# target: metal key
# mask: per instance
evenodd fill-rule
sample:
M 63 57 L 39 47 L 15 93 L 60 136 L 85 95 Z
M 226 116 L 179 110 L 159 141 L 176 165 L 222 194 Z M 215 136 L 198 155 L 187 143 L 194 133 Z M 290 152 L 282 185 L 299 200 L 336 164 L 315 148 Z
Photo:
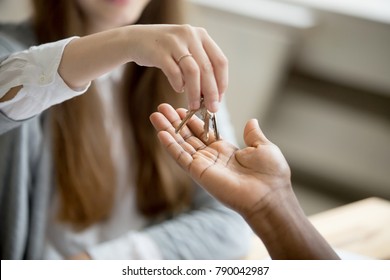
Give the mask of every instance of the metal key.
M 205 142 L 208 141 L 209 137 L 209 131 L 210 119 L 212 120 L 212 124 L 215 134 L 216 140 L 220 139 L 218 130 L 217 125 L 216 114 L 214 113 L 210 113 L 206 108 L 204 105 L 203 98 L 201 100 L 200 108 L 197 110 L 192 110 L 188 111 L 185 117 L 179 125 L 175 130 L 175 133 L 179 133 L 184 126 L 195 113 L 199 112 L 202 119 L 203 119 L 204 123 L 204 132 L 202 136 L 202 137 Z
M 187 113 L 185 117 L 181 122 L 177 128 L 175 130 L 176 135 L 178 133 L 179 133 L 184 126 L 189 120 L 198 110 L 189 110 L 191 111 L 187 111 Z
M 218 131 L 217 121 L 217 117 L 215 112 L 212 117 L 212 124 L 216 140 L 220 140 L 219 129 Z
M 210 118 L 212 117 L 212 113 L 210 113 L 204 106 L 204 108 L 201 112 L 201 116 L 204 122 L 204 131 L 202 136 L 204 141 L 208 141 L 209 137 L 209 136 Z

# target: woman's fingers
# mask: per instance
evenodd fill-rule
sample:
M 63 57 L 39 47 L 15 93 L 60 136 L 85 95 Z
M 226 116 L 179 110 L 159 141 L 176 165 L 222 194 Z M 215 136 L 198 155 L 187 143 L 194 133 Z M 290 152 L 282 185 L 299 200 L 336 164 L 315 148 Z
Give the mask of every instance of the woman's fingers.
M 226 57 L 218 46 L 207 33 L 203 28 L 199 28 L 186 25 L 136 25 L 122 29 L 131 32 L 126 38 L 125 43 L 129 48 L 125 48 L 126 61 L 132 61 L 142 66 L 157 67 L 163 71 L 174 90 L 178 92 L 186 92 L 190 109 L 198 109 L 200 105 L 200 98 L 203 96 L 206 108 L 211 112 L 217 112 L 219 103 L 223 94 L 226 90 L 228 81 L 228 65 Z
M 200 97 L 203 96 L 206 108 L 212 112 L 217 112 L 222 94 L 226 91 L 228 80 L 228 65 L 227 60 L 222 51 L 203 28 L 197 28 L 191 27 L 193 34 L 189 37 L 193 40 L 188 46 L 188 51 L 182 50 L 183 54 L 178 58 L 178 64 L 182 71 L 185 85 L 185 89 L 188 95 L 189 105 L 189 109 L 198 109 L 200 105 Z
M 195 109 L 199 108 L 199 104 L 200 96 L 203 96 L 205 105 L 208 110 L 212 112 L 217 112 L 219 105 L 219 94 L 215 75 L 214 74 L 214 68 L 210 60 L 202 46 L 199 46 L 196 50 L 192 49 L 193 56 L 198 68 L 199 76 L 199 90 L 201 91 L 195 94 L 193 93 L 189 98 L 198 103 Z
M 228 65 L 226 57 L 218 46 L 207 33 L 203 28 L 199 28 L 186 25 L 180 26 L 171 26 L 166 38 L 162 39 L 157 46 L 161 50 L 163 45 L 170 54 L 162 59 L 162 69 L 175 91 L 180 92 L 184 91 L 187 95 L 189 107 L 190 110 L 198 109 L 200 105 L 200 98 L 203 97 L 207 109 L 211 112 L 217 112 L 222 95 L 226 91 L 228 80 Z
M 218 101 L 221 101 L 223 95 L 226 91 L 228 86 L 228 60 L 222 51 L 212 38 L 208 35 L 205 30 L 205 38 L 203 41 L 203 47 L 209 58 L 211 64 L 213 68 L 216 85 L 218 92 Z
M 190 109 L 198 109 L 200 105 L 200 100 L 203 95 L 206 108 L 211 112 L 217 112 L 219 103 L 223 94 L 226 90 L 228 81 L 228 64 L 226 58 L 221 50 L 203 28 L 199 28 L 188 25 L 138 25 L 129 27 L 125 29 L 131 31 L 125 42 L 130 46 L 129 51 L 126 51 L 128 61 L 133 61 L 142 66 L 157 67 L 163 71 L 174 90 L 178 92 L 186 92 Z
M 175 91 L 179 93 L 183 93 L 185 89 L 184 86 L 184 82 L 181 69 L 174 59 L 170 56 L 166 57 L 166 58 L 163 63 L 164 67 L 161 67 L 161 69 L 167 78 L 172 87 Z
M 192 110 L 198 109 L 200 107 L 201 89 L 201 75 L 198 63 L 195 59 L 192 54 L 188 56 L 189 52 L 187 52 L 180 57 L 186 56 L 181 59 L 179 58 L 180 61 L 177 62 L 181 70 L 183 82 L 184 82 L 184 91 L 186 92 L 188 100 L 189 109 Z

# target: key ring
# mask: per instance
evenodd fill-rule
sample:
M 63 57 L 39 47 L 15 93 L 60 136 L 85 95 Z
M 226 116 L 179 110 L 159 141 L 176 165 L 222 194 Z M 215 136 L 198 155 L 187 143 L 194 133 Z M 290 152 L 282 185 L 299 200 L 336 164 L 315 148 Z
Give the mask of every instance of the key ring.
M 191 118 L 192 116 L 198 112 L 200 112 L 201 117 L 203 118 L 204 124 L 204 132 L 202 136 L 202 140 L 206 142 L 209 140 L 209 127 L 210 119 L 211 119 L 214 132 L 216 140 L 220 140 L 220 137 L 217 125 L 216 113 L 210 113 L 206 108 L 204 105 L 203 98 L 201 98 L 200 107 L 199 109 L 195 110 L 191 110 L 187 111 L 187 113 L 185 117 L 179 125 L 175 130 L 175 133 L 179 133 L 181 130 Z

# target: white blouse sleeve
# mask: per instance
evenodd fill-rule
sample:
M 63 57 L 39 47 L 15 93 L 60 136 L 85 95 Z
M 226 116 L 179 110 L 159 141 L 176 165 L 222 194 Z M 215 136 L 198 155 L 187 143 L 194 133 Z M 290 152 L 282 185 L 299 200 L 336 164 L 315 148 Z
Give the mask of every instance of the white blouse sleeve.
M 32 47 L 30 49 L 12 54 L 0 64 L 0 98 L 4 96 L 11 88 L 22 85 L 23 87 L 13 99 L 4 102 L 0 102 L 0 110 L 4 112 L 9 118 L 16 120 L 21 120 L 29 118 L 42 112 L 51 106 L 72 98 L 85 92 L 88 88 L 90 84 L 83 88 L 74 90 L 68 87 L 58 73 L 58 69 L 63 53 L 65 46 L 77 36 L 59 41 Z

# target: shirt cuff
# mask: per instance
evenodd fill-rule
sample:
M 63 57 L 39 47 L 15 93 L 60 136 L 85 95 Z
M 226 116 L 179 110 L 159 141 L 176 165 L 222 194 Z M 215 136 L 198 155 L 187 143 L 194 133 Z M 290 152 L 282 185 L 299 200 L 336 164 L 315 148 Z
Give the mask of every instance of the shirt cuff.
M 113 240 L 111 240 L 89 248 L 88 247 L 87 252 L 92 259 L 99 260 L 151 260 L 162 259 L 162 255 L 159 249 L 155 243 L 147 234 L 131 232 Z
M 0 64 L 0 92 L 8 91 L 11 88 L 21 85 L 25 86 L 27 85 L 46 86 L 54 82 L 54 79 L 61 61 L 64 49 L 69 42 L 78 37 L 69 38 L 54 42 L 31 47 L 27 50 L 11 54 L 7 59 Z
M 11 88 L 21 85 L 23 86 L 15 97 L 8 101 L 0 103 L 0 110 L 4 112 L 10 119 L 19 120 L 27 119 L 42 112 L 46 109 L 56 104 L 72 98 L 85 92 L 89 87 L 91 83 L 82 88 L 75 90 L 68 87 L 58 73 L 58 68 L 61 61 L 64 49 L 68 43 L 76 37 L 72 37 L 63 40 L 38 46 L 32 47 L 28 50 L 13 54 L 0 64 L 0 95 L 5 93 Z
M 65 101 L 83 93 L 88 89 L 91 83 L 78 91 L 73 90 L 67 86 L 58 73 L 54 77 L 54 83 L 46 87 L 24 86 L 13 99 L 4 102 L 0 102 L 0 110 L 11 119 L 16 120 L 25 120 L 41 113 L 45 110 L 54 105 Z

